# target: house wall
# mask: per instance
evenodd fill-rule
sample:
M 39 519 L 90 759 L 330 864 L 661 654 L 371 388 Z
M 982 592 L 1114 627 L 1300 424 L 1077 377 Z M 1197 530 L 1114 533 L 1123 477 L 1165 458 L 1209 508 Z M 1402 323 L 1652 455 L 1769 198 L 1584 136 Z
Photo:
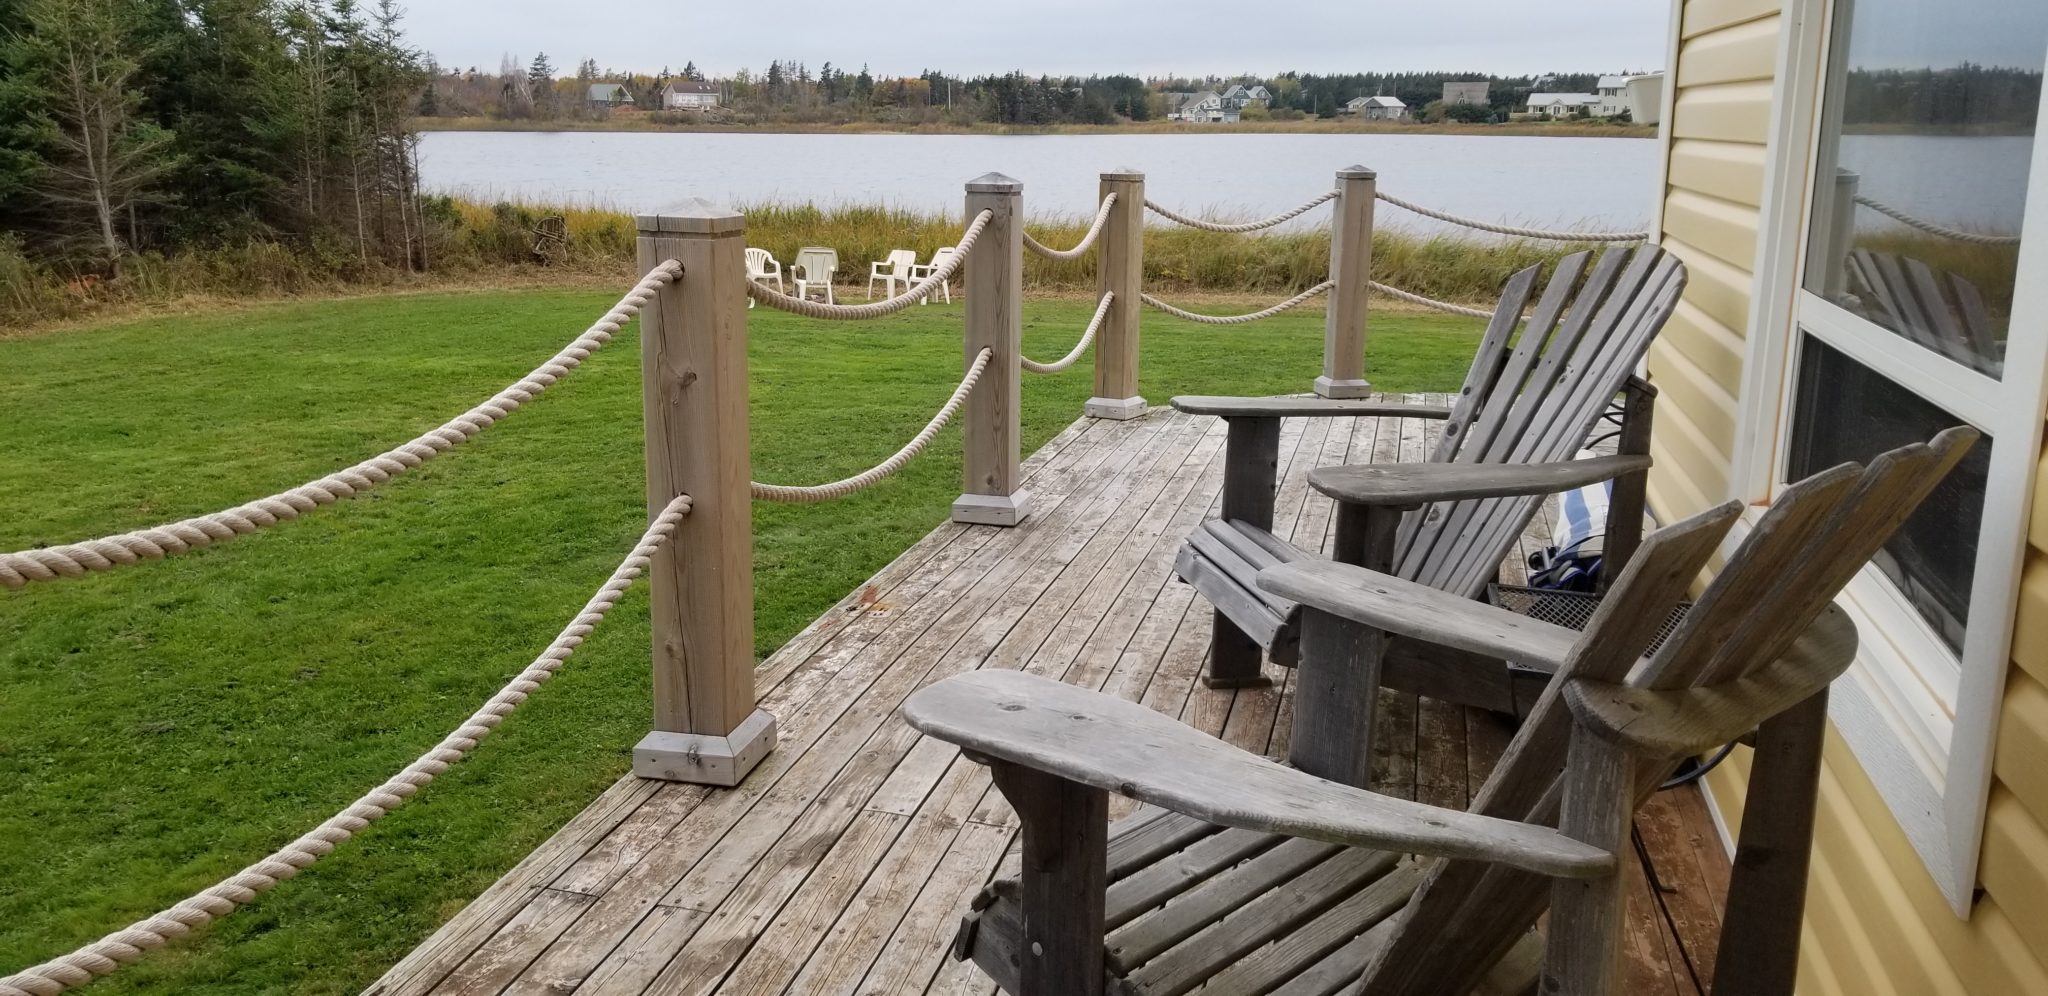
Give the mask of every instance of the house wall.
M 2028 557 L 2000 726 L 1980 872 L 1983 894 L 1966 922 L 1955 917 L 1870 779 L 1839 735 L 1830 730 L 1821 780 L 1815 849 L 1801 959 L 1800 992 L 1808 996 L 2048 994 L 2048 745 L 2048 486 L 2036 491 Z M 1692 277 L 1683 301 L 1649 356 L 1649 368 L 1660 392 L 1650 501 L 1664 522 L 1730 497 L 1731 464 L 1764 183 L 1765 153 L 1779 40 L 1781 0 L 1674 0 L 1680 21 L 1663 199 L 1662 243 L 1688 263 Z M 1743 748 L 1708 779 L 1708 789 L 1730 828 L 1739 826 L 1749 753 Z

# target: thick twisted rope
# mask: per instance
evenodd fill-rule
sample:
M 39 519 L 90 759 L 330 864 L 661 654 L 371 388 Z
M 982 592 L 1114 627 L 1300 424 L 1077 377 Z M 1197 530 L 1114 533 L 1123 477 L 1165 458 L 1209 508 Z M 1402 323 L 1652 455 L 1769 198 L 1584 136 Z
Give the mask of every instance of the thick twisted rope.
M 760 500 L 784 503 L 809 504 L 845 497 L 859 492 L 898 472 L 925 449 L 938 432 L 948 423 L 972 391 L 992 359 L 993 350 L 986 347 L 979 352 L 957 388 L 926 426 L 909 443 L 883 462 L 859 474 L 826 484 L 797 486 L 751 483 L 751 496 Z
M 1114 300 L 1114 292 L 1105 291 L 1092 318 L 1086 327 L 1081 338 L 1069 353 L 1059 360 L 1048 363 L 1038 362 L 1020 354 L 1020 366 L 1027 371 L 1040 374 L 1054 374 L 1069 368 L 1085 353 L 1094 340 Z
M 30 582 L 73 577 L 179 553 L 233 539 L 368 490 L 411 469 L 483 431 L 541 393 L 580 364 L 643 308 L 656 291 L 680 275 L 681 265 L 672 259 L 654 268 L 604 316 L 542 365 L 489 399 L 427 433 L 348 468 L 285 491 L 226 510 L 155 527 L 72 544 L 0 554 L 0 587 L 19 588 Z
M 1371 281 L 1370 286 L 1375 290 L 1401 300 L 1448 313 L 1483 319 L 1490 319 L 1493 313 L 1482 309 L 1462 306 L 1430 298 L 1410 292 L 1376 281 Z
M 1232 316 L 1215 316 L 1190 312 L 1167 303 L 1149 294 L 1140 294 L 1143 302 L 1163 312 L 1188 321 L 1210 325 L 1232 325 L 1249 323 L 1270 317 L 1290 309 L 1316 296 L 1326 292 L 1335 286 L 1335 282 L 1326 280 L 1286 300 L 1256 312 Z
M 2021 241 L 2019 236 L 2004 236 L 1969 232 L 1945 227 L 1908 215 L 1892 206 L 1863 195 L 1856 195 L 1855 203 L 1869 208 L 1910 227 L 1944 238 L 1974 244 L 2001 246 L 2016 245 Z
M 149 917 L 62 956 L 0 979 L 0 996 L 52 996 L 79 987 L 137 961 L 159 947 L 236 910 L 316 862 L 369 825 L 400 806 L 470 751 L 560 668 L 640 575 L 692 505 L 689 495 L 681 495 L 658 514 L 627 557 L 570 622 L 537 658 L 429 751 L 311 831 L 220 882 Z
M 1242 234 L 1276 226 L 1292 219 L 1337 196 L 1334 190 L 1320 195 L 1295 208 L 1276 216 L 1256 222 L 1229 224 L 1208 221 L 1179 214 L 1147 199 L 1144 206 L 1167 219 L 1188 227 L 1208 231 L 1235 234 Z
M 1090 227 L 1077 245 L 1067 250 L 1054 250 L 1039 242 L 1026 231 L 1021 234 L 1025 248 L 1045 258 L 1064 260 L 1079 258 L 1091 247 L 1105 226 L 1111 211 L 1119 196 L 1117 192 L 1111 192 L 1104 198 Z
M 969 224 L 955 250 L 938 268 L 897 296 L 859 305 L 829 304 L 787 295 L 754 281 L 747 281 L 747 293 L 757 301 L 777 309 L 814 318 L 830 320 L 853 320 L 880 317 L 900 311 L 926 297 L 930 289 L 948 280 L 963 263 L 992 216 L 992 211 L 984 209 Z
M 1478 230 L 1517 237 L 1572 242 L 1621 242 L 1642 241 L 1648 238 L 1648 232 L 1583 232 L 1546 230 L 1503 225 L 1455 215 L 1422 206 L 1376 190 L 1377 199 L 1426 217 Z

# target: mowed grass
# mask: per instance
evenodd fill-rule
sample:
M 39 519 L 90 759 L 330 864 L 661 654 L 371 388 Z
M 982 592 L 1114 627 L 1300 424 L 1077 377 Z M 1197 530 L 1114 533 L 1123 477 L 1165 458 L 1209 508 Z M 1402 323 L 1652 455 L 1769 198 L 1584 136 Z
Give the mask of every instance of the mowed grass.
M 300 834 L 430 746 L 546 644 L 627 550 L 645 524 L 637 326 L 535 402 L 476 439 L 371 494 L 250 537 L 159 563 L 0 593 L 0 975 L 59 954 L 190 894 Z M 534 367 L 612 302 L 608 294 L 526 291 L 301 303 L 0 341 L 0 550 L 71 541 L 224 508 L 348 465 L 447 419 Z M 96 985 L 94 992 L 348 993 L 366 985 L 622 774 L 650 716 L 646 597 L 637 587 L 559 675 L 470 757 L 336 854 L 223 922 Z M 911 437 L 958 382 L 961 308 L 925 307 L 871 323 L 819 323 L 762 309 L 750 312 L 755 477 L 810 484 L 865 469 Z M 941 520 L 959 489 L 959 431 L 951 428 L 907 472 L 856 498 L 819 506 L 755 505 L 758 653 L 765 655 Z M 1216 330 L 1146 314 L 1143 393 L 1156 404 L 1175 394 L 1304 391 L 1319 370 L 1321 313 L 1307 309 L 1268 322 Z M 1454 389 L 1477 339 L 1477 321 L 1380 313 L 1369 350 L 1374 382 L 1393 391 Z M 1025 376 L 1024 444 L 1035 448 L 1077 417 L 1093 377 L 1086 362 L 1057 377 Z M 1069 349 L 1091 307 L 1079 299 L 1032 301 L 1026 309 L 1027 353 L 1050 360 Z

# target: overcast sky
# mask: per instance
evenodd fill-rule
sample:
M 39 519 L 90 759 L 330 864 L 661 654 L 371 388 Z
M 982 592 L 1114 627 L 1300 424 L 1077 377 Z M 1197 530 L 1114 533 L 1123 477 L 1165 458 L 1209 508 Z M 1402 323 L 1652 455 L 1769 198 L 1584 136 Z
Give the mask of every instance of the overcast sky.
M 827 61 L 854 72 L 865 62 L 879 75 L 914 75 L 927 68 L 968 75 L 1019 69 L 1032 73 L 1130 73 L 1138 75 L 1430 70 L 1481 71 L 1505 75 L 1663 68 L 1670 5 L 1662 0 L 1577 0 L 1564 6 L 1517 0 L 1296 0 L 1283 4 L 1229 0 L 1028 0 L 1022 3 L 862 0 L 696 2 L 633 0 L 408 0 L 406 27 L 414 43 L 446 66 L 494 69 L 508 52 L 525 62 L 542 50 L 566 76 L 586 56 L 604 67 L 652 72 L 693 61 L 704 71 L 722 76 L 744 66 L 759 72 L 774 58 L 802 62 L 814 71 Z

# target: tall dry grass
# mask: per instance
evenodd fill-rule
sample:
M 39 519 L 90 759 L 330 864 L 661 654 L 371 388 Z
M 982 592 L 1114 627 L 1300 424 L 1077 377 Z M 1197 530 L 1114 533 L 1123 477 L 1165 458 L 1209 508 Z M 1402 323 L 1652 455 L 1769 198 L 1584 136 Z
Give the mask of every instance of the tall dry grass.
M 168 303 L 195 297 L 276 297 L 390 287 L 500 283 L 509 277 L 525 279 L 631 277 L 637 228 L 629 213 L 603 207 L 484 203 L 430 197 L 424 212 L 429 228 L 422 247 L 429 272 L 408 273 L 364 262 L 345 245 L 261 242 L 138 256 L 126 262 L 119 280 L 103 280 L 26 256 L 17 240 L 0 239 L 0 327 L 76 316 L 108 305 Z M 1298 292 L 1327 278 L 1329 231 L 1306 227 L 1249 235 L 1213 233 L 1159 222 L 1145 233 L 1145 284 L 1150 290 L 1260 295 Z M 801 246 L 821 245 L 838 251 L 842 284 L 864 281 L 869 262 L 906 247 L 927 260 L 933 250 L 957 243 L 964 223 L 955 215 L 882 206 L 769 203 L 743 207 L 749 242 L 788 262 Z M 1472 303 L 1490 301 L 1507 276 L 1528 265 L 1551 263 L 1577 246 L 1384 229 L 1374 234 L 1374 278 L 1434 298 Z M 1063 261 L 1025 255 L 1026 286 L 1063 292 L 1092 290 L 1096 279 L 1094 255 Z M 1032 218 L 1027 227 L 1044 244 L 1063 248 L 1079 242 L 1091 218 L 1071 217 Z M 564 217 L 568 240 L 567 257 L 542 265 L 533 254 L 534 232 L 551 214 Z

